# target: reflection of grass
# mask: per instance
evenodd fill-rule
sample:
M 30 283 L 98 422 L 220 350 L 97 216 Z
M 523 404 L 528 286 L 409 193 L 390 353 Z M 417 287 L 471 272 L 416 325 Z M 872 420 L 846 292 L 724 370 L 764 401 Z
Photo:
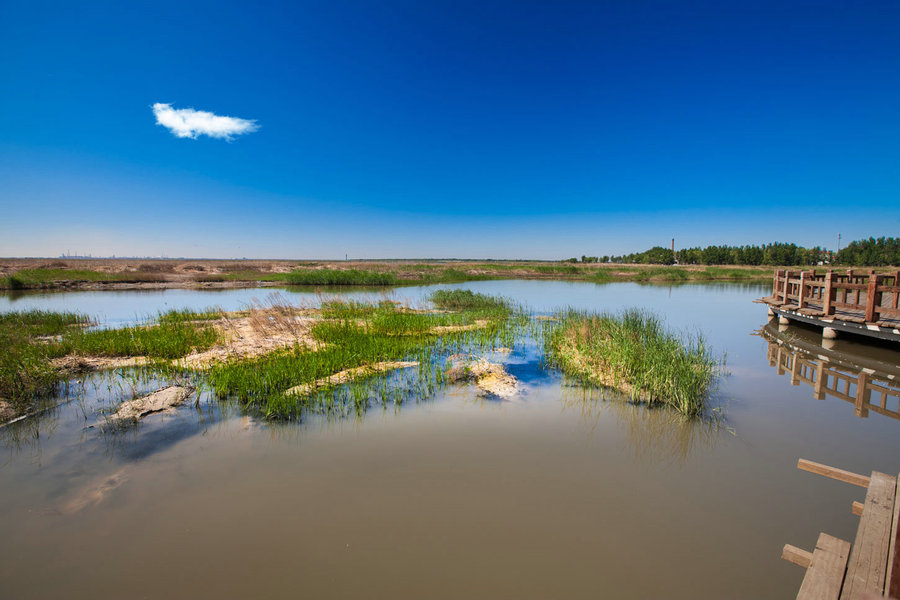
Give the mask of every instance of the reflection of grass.
M 657 318 L 637 310 L 629 310 L 620 315 L 595 314 L 573 311 L 559 314 L 559 323 L 550 329 L 547 338 L 547 351 L 553 361 L 566 373 L 580 378 L 589 383 L 613 387 L 630 395 L 633 399 L 644 401 L 649 405 L 665 404 L 690 417 L 704 413 L 708 393 L 719 373 L 719 361 L 712 356 L 702 336 L 686 338 L 667 332 Z
M 566 409 L 579 411 L 585 424 L 592 432 L 601 431 L 600 425 L 604 412 L 615 419 L 625 433 L 627 444 L 637 460 L 644 460 L 656 464 L 661 462 L 681 465 L 687 463 L 694 451 L 710 449 L 722 432 L 734 433 L 725 423 L 720 413 L 711 414 L 711 418 L 693 419 L 667 409 L 620 401 L 619 393 L 608 389 L 587 389 L 579 387 L 563 387 L 561 401 Z

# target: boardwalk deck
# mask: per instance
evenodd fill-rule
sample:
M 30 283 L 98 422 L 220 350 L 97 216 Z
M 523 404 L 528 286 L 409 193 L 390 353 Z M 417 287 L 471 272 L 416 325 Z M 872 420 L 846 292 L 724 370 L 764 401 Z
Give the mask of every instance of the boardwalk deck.
M 798 463 L 798 468 L 867 488 L 866 498 L 861 511 L 854 502 L 853 513 L 862 515 L 853 545 L 821 532 L 813 554 L 789 545 L 785 546 L 782 557 L 807 569 L 797 599 L 861 600 L 865 598 L 888 596 L 894 597 L 900 590 L 900 565 L 894 565 L 900 561 L 897 530 L 900 523 L 900 496 L 897 492 L 899 478 L 875 471 L 868 477 L 801 459 Z
M 900 272 L 876 274 L 873 270 L 867 273 L 854 272 L 853 268 L 842 274 L 831 270 L 821 273 L 814 271 L 779 270 L 774 271 L 772 294 L 757 301 L 767 304 L 772 313 L 783 319 L 803 322 L 823 327 L 823 332 L 833 335 L 839 331 L 900 342 Z

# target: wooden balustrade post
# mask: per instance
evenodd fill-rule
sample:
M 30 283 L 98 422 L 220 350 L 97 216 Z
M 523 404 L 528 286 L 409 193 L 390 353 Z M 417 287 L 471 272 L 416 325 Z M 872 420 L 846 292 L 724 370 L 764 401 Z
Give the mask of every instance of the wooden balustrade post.
M 772 297 L 777 300 L 778 296 L 778 288 L 779 276 L 782 270 L 775 269 L 774 273 L 772 293 Z
M 800 273 L 800 281 L 798 293 L 798 310 L 804 308 L 805 304 L 806 288 L 806 272 L 802 271 Z
M 833 300 L 833 270 L 829 269 L 825 275 L 825 286 L 823 294 L 823 311 L 825 316 L 834 315 L 834 308 L 832 304 Z
M 900 290 L 896 289 L 900 287 L 900 271 L 896 271 L 893 275 L 893 285 L 895 288 L 893 295 L 892 307 L 896 310 L 900 307 Z M 891 304 L 888 305 L 891 306 Z
M 873 270 L 869 275 L 867 291 L 867 299 L 864 318 L 867 323 L 875 321 L 876 311 L 877 286 L 878 278 Z
M 789 289 L 790 271 L 785 269 L 784 274 L 784 284 L 782 294 L 782 300 L 783 304 L 787 304 L 788 300 L 788 291 Z

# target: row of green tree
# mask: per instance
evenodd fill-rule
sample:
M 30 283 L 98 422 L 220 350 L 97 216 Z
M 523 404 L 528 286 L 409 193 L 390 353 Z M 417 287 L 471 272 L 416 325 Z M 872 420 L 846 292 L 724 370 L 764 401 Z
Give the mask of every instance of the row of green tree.
M 643 252 L 617 256 L 590 257 L 582 256 L 582 262 L 640 263 L 669 265 L 674 263 L 687 264 L 721 265 L 725 264 L 740 265 L 814 266 L 819 265 L 878 266 L 900 265 L 900 238 L 884 237 L 855 240 L 836 253 L 820 247 L 805 248 L 792 243 L 776 242 L 760 246 L 756 245 L 728 246 L 729 245 L 686 248 L 673 252 L 667 248 L 657 246 Z

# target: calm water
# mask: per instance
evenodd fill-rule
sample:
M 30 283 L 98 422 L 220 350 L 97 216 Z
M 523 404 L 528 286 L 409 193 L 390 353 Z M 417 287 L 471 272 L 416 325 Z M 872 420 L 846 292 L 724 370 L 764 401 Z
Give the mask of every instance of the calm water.
M 728 372 L 715 397 L 724 414 L 724 427 L 683 423 L 665 411 L 649 411 L 566 384 L 559 376 L 543 370 L 531 351 L 511 355 L 508 368 L 526 383 L 523 395 L 510 403 L 484 399 L 471 387 L 451 387 L 435 397 L 386 410 L 372 409 L 363 419 L 311 419 L 301 424 L 265 423 L 208 400 L 145 420 L 137 430 L 113 436 L 87 427 L 97 421 L 96 409 L 153 385 L 112 377 L 87 387 L 83 401 L 68 403 L 41 419 L 0 430 L 0 596 L 7 598 L 189 597 L 434 598 L 794 598 L 804 571 L 779 559 L 785 542 L 812 549 L 820 530 L 851 541 L 858 519 L 850 513 L 851 500 L 862 500 L 863 490 L 796 470 L 799 456 L 862 473 L 900 471 L 900 424 L 895 397 L 863 418 L 852 401 L 818 390 L 800 376 L 815 368 L 817 334 L 792 328 L 792 344 L 778 344 L 766 325 L 765 307 L 750 302 L 766 293 L 765 287 L 737 284 L 658 286 L 496 280 L 451 286 L 507 296 L 545 313 L 564 306 L 613 311 L 637 305 L 660 313 L 676 329 L 702 331 L 718 351 L 727 354 Z M 183 291 L 156 292 L 80 292 L 0 297 L 0 311 L 34 308 L 82 311 L 114 326 L 172 308 L 241 308 L 254 299 L 264 300 L 271 290 Z M 862 365 L 884 385 L 895 386 L 900 353 L 839 340 L 828 352 L 834 380 Z M 433 287 L 395 289 L 393 297 L 420 304 Z M 289 301 L 315 304 L 316 294 L 281 291 Z

